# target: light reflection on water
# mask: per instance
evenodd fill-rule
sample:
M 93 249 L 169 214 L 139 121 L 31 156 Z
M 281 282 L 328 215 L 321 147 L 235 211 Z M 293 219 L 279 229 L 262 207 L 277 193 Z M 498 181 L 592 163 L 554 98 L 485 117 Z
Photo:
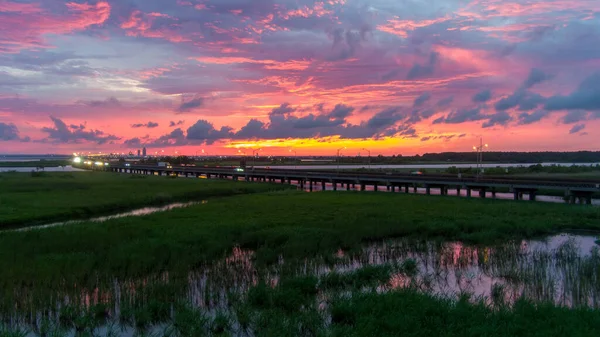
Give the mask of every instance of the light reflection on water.
M 165 272 L 141 279 L 121 281 L 115 280 L 108 286 L 71 289 L 58 289 L 53 299 L 61 299 L 55 309 L 68 304 L 86 308 L 102 303 L 108 304 L 108 316 L 117 321 L 122 308 L 150 302 L 166 293 L 152 291 L 171 284 L 181 288 L 175 300 L 185 302 L 213 316 L 217 311 L 231 311 L 231 301 L 230 294 L 239 294 L 243 297 L 250 287 L 257 285 L 261 281 L 272 287 L 276 287 L 283 272 L 287 275 L 323 277 L 333 272 L 345 274 L 370 265 L 399 265 L 410 259 L 416 262 L 417 272 L 412 274 L 395 270 L 387 281 L 378 285 L 375 291 L 386 292 L 401 288 L 411 288 L 422 292 L 455 299 L 466 294 L 474 301 L 483 300 L 491 306 L 501 302 L 509 305 L 522 296 L 535 302 L 551 302 L 559 306 L 600 308 L 600 255 L 595 236 L 563 234 L 541 240 L 520 241 L 493 247 L 472 246 L 457 242 L 442 243 L 421 241 L 391 240 L 367 244 L 357 252 L 339 250 L 332 256 L 305 260 L 300 263 L 287 262 L 281 256 L 275 265 L 268 267 L 257 266 L 255 252 L 234 247 L 231 254 L 210 265 L 206 265 L 188 273 L 183 282 L 175 281 L 173 273 Z M 315 299 L 321 311 L 326 312 L 330 301 L 337 296 L 352 296 L 352 291 L 320 287 Z M 17 314 L 9 320 L 14 325 L 39 324 L 41 315 L 24 317 Z M 32 302 L 36 302 L 34 290 L 22 292 L 19 299 L 29 303 L 15 303 L 15 308 L 26 309 Z M 120 332 L 122 336 L 134 336 L 134 329 L 130 327 Z M 98 331 L 106 331 L 106 326 L 100 326 Z
M 163 212 L 175 209 L 188 207 L 200 204 L 207 204 L 208 200 L 204 200 L 200 202 L 175 203 L 159 207 L 146 207 L 126 212 L 100 217 L 88 219 L 65 221 L 67 222 L 59 222 L 45 225 L 28 227 L 11 230 L 8 231 L 28 231 L 75 224 L 86 222 L 100 223 L 115 219 L 134 216 L 142 216 L 160 212 Z

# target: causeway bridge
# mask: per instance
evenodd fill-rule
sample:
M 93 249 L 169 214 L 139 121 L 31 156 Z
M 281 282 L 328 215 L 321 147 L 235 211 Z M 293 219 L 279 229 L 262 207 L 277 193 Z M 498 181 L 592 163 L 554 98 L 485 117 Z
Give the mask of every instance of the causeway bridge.
M 224 179 L 269 182 L 288 184 L 296 183 L 303 189 L 312 190 L 320 185 L 324 191 L 326 184 L 332 185 L 333 190 L 343 189 L 350 190 L 359 187 L 361 191 L 365 191 L 368 185 L 376 191 L 383 188 L 391 192 L 403 192 L 408 193 L 411 189 L 416 193 L 418 188 L 424 188 L 427 194 L 431 194 L 432 189 L 438 189 L 441 195 L 448 195 L 448 189 L 456 189 L 458 196 L 462 190 L 466 191 L 466 196 L 471 198 L 474 193 L 484 199 L 489 191 L 494 198 L 497 192 L 505 192 L 514 193 L 514 200 L 523 200 L 526 194 L 529 200 L 535 201 L 539 191 L 560 191 L 564 192 L 566 202 L 571 203 L 592 204 L 592 198 L 595 193 L 600 193 L 600 180 L 540 178 L 522 178 L 498 176 L 490 177 L 465 177 L 450 175 L 432 175 L 426 174 L 420 175 L 388 173 L 347 172 L 332 170 L 293 170 L 273 168 L 269 169 L 228 167 L 177 166 L 166 167 L 153 165 L 123 164 L 112 164 L 95 168 L 93 169 L 113 172 L 149 175 L 173 175 L 189 177 Z

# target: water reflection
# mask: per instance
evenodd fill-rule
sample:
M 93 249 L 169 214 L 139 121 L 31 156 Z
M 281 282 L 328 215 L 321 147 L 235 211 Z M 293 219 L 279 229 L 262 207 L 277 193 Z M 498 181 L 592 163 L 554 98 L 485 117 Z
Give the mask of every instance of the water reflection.
M 11 230 L 8 231 L 28 231 L 75 224 L 85 222 L 91 222 L 100 223 L 119 218 L 135 216 L 142 216 L 160 212 L 163 212 L 175 209 L 188 207 L 200 204 L 207 204 L 208 200 L 204 200 L 200 202 L 175 203 L 160 207 L 146 207 L 122 213 L 106 216 L 81 220 L 75 220 L 64 222 L 59 222 L 45 225 L 22 228 Z
M 140 306 L 147 306 L 156 301 L 168 303 L 185 302 L 208 313 L 232 310 L 232 305 L 244 297 L 249 288 L 263 281 L 270 287 L 276 287 L 282 275 L 313 276 L 320 278 L 319 292 L 315 299 L 318 308 L 326 311 L 329 301 L 341 295 L 350 297 L 355 290 L 330 288 L 323 283 L 324 279 L 332 274 L 347 275 L 368 266 L 394 266 L 389 278 L 376 286 L 376 291 L 385 292 L 401 288 L 411 288 L 419 291 L 456 299 L 461 296 L 467 296 L 473 300 L 483 300 L 491 305 L 510 304 L 522 297 L 537 302 L 551 302 L 559 306 L 600 308 L 600 255 L 596 238 L 592 236 L 562 234 L 542 240 L 520 241 L 492 247 L 472 246 L 457 242 L 449 243 L 397 240 L 367 244 L 359 252 L 339 250 L 332 255 L 291 263 L 280 257 L 278 262 L 269 267 L 259 266 L 256 261 L 257 254 L 253 251 L 236 248 L 227 256 L 215 263 L 199 266 L 182 277 L 176 273 L 165 272 L 135 280 L 113 280 L 107 283 L 100 282 L 92 287 L 65 286 L 50 296 L 55 305 L 46 306 L 53 318 L 59 316 L 60 308 L 70 305 L 87 308 L 102 304 L 106 305 L 106 315 L 118 319 L 120 313 Z M 35 289 L 24 288 L 19 290 L 12 307 L 22 312 L 13 314 L 9 322 L 17 323 L 39 324 L 41 315 L 21 315 L 41 305 Z M 407 261 L 414 261 L 414 272 L 399 267 Z

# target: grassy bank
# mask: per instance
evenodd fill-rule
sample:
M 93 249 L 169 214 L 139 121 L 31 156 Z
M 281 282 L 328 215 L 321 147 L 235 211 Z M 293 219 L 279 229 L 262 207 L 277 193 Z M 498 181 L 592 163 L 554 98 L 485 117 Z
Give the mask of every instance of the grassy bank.
M 255 250 L 257 259 L 265 263 L 276 262 L 280 253 L 289 259 L 298 259 L 333 252 L 340 248 L 353 249 L 365 241 L 396 237 L 407 237 L 425 239 L 461 240 L 472 243 L 496 243 L 514 238 L 523 238 L 575 229 L 600 230 L 600 208 L 536 203 L 380 193 L 306 193 L 293 191 L 240 196 L 210 200 L 207 204 L 147 216 L 118 219 L 101 224 L 84 224 L 20 233 L 0 233 L 0 287 L 38 280 L 51 285 L 61 282 L 66 278 L 79 283 L 94 279 L 94 275 L 108 276 L 137 277 L 153 272 L 169 270 L 185 270 L 222 257 L 235 246 Z M 219 191 L 220 185 L 215 183 L 215 188 Z
M 180 201 L 194 201 L 212 197 L 265 191 L 290 187 L 281 185 L 236 183 L 232 181 L 222 181 L 199 179 L 173 179 L 164 177 L 123 175 L 100 172 L 50 173 L 10 173 L 0 173 L 0 229 L 14 227 L 48 223 L 56 221 L 82 219 L 152 205 L 157 205 Z
M 43 160 L 39 161 L 24 161 L 4 162 L 0 162 L 0 167 L 30 167 L 34 168 L 39 167 L 57 167 L 70 165 L 72 163 L 68 160 Z

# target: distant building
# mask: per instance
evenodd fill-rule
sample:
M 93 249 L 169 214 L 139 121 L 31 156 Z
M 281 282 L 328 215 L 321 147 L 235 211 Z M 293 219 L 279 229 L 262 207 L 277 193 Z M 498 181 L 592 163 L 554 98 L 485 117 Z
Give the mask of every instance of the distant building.
M 137 156 L 140 157 L 141 155 L 141 151 L 139 148 L 137 151 Z
M 147 151 L 146 147 L 143 147 L 142 153 L 145 158 L 147 155 Z

